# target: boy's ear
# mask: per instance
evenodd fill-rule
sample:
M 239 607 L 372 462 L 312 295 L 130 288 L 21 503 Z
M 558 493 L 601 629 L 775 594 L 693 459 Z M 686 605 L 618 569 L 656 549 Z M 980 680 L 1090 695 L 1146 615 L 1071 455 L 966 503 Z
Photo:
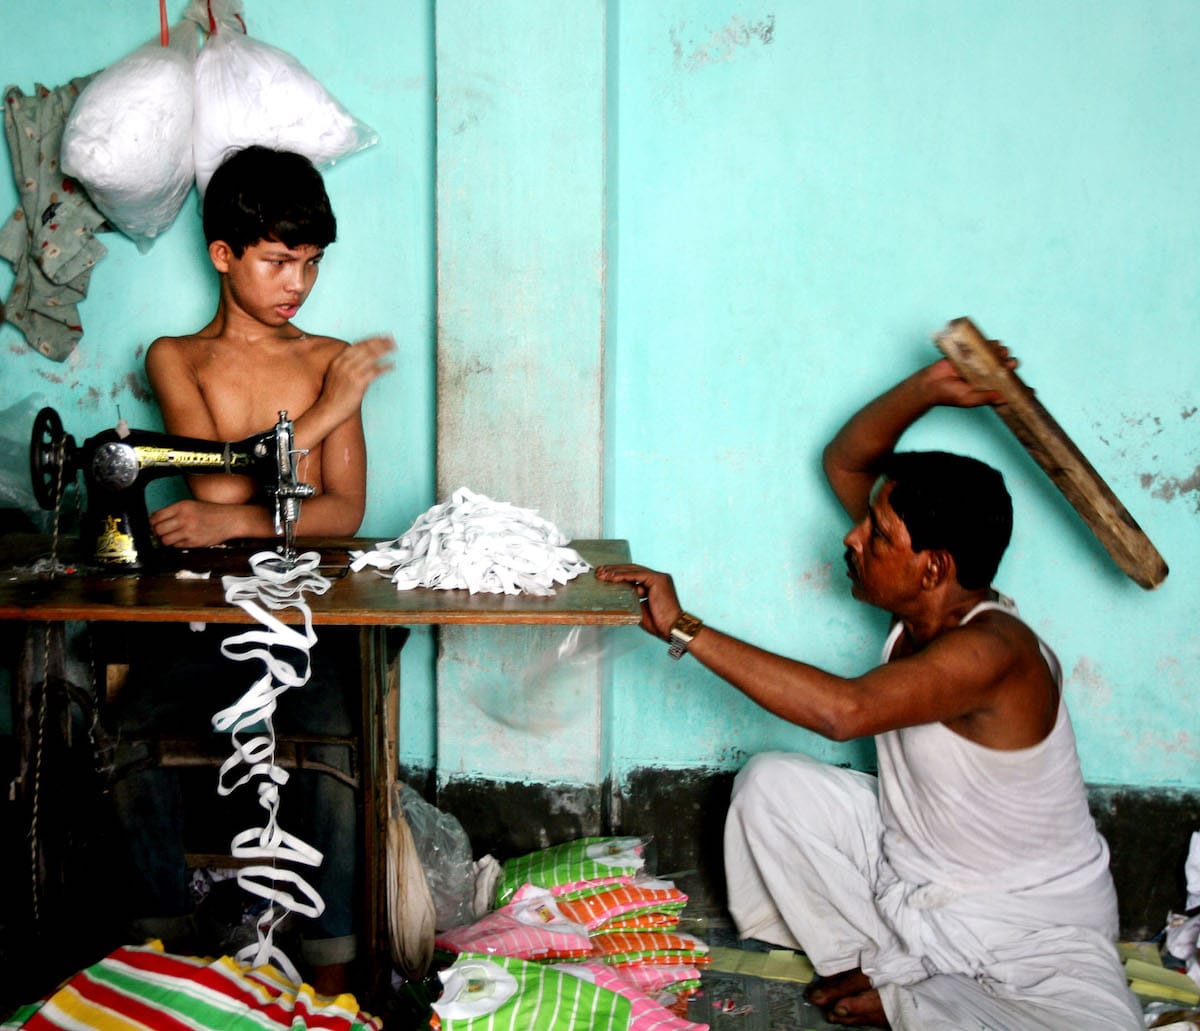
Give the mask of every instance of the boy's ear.
M 219 273 L 227 273 L 234 256 L 232 248 L 224 240 L 216 240 L 209 244 L 208 250 L 212 264 Z

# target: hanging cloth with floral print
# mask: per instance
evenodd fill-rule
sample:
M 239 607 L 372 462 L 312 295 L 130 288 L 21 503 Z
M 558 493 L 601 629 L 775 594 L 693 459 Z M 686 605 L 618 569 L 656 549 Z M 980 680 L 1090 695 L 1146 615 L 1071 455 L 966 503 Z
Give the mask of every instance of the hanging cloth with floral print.
M 38 84 L 30 97 L 14 86 L 4 93 L 4 124 L 20 205 L 0 231 L 0 255 L 12 264 L 15 272 L 13 287 L 3 306 L 3 318 L 21 330 L 30 346 L 48 358 L 61 362 L 71 355 L 83 334 L 77 305 L 86 296 L 92 269 L 108 251 L 93 234 L 109 227 L 84 190 L 60 169 L 60 146 L 64 125 L 77 97 L 94 76 L 84 76 L 52 90 Z

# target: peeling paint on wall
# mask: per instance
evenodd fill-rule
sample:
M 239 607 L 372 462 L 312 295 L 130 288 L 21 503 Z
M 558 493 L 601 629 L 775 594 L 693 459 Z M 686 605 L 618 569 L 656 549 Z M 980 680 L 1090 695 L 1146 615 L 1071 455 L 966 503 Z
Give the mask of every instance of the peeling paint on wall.
M 135 398 L 140 401 L 149 402 L 153 400 L 153 394 L 148 384 L 139 373 L 130 371 L 123 379 L 112 387 L 110 391 L 110 398 L 115 400 L 122 392 L 127 391 Z
M 1189 494 L 1193 494 L 1194 511 L 1200 515 L 1200 466 L 1197 466 L 1190 475 L 1183 477 L 1171 477 L 1160 474 L 1145 473 L 1139 478 L 1143 487 L 1151 492 L 1153 497 L 1170 502 L 1178 496 Z
M 748 22 L 737 16 L 733 17 L 723 29 L 712 32 L 707 40 L 697 43 L 682 39 L 680 34 L 682 30 L 673 28 L 670 33 L 671 44 L 675 63 L 689 71 L 695 71 L 710 65 L 730 61 L 742 50 L 754 44 L 769 45 L 773 42 L 775 27 L 775 15 L 767 15 L 763 20 Z

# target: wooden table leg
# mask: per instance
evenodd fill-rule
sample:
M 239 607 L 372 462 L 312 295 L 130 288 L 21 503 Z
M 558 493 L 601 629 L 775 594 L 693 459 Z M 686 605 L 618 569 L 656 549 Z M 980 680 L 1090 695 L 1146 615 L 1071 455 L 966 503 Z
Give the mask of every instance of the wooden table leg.
M 363 902 L 363 945 L 367 953 L 363 966 L 368 976 L 367 1008 L 373 1012 L 379 1009 L 390 984 L 391 958 L 387 910 L 386 859 L 386 840 L 390 788 L 398 776 L 398 708 L 400 684 L 400 652 L 410 631 L 397 627 L 365 626 L 360 629 L 363 719 L 362 734 L 366 755 L 362 780 Z

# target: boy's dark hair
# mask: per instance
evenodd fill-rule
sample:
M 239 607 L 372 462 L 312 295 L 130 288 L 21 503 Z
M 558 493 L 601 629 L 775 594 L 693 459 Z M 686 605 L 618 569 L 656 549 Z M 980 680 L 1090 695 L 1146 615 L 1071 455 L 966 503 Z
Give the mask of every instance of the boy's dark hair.
M 955 560 L 959 585 L 971 590 L 989 587 L 1011 537 L 1013 519 L 1012 502 L 1000 472 L 973 458 L 942 452 L 907 452 L 890 455 L 881 473 L 894 484 L 888 500 L 909 531 L 914 551 L 937 549 L 948 551 Z
M 220 240 L 230 245 L 236 257 L 241 257 L 246 248 L 262 240 L 275 240 L 290 248 L 308 245 L 324 248 L 336 239 L 336 221 L 320 174 L 306 156 L 255 145 L 235 152 L 220 165 L 209 180 L 203 203 L 203 226 L 207 244 Z

